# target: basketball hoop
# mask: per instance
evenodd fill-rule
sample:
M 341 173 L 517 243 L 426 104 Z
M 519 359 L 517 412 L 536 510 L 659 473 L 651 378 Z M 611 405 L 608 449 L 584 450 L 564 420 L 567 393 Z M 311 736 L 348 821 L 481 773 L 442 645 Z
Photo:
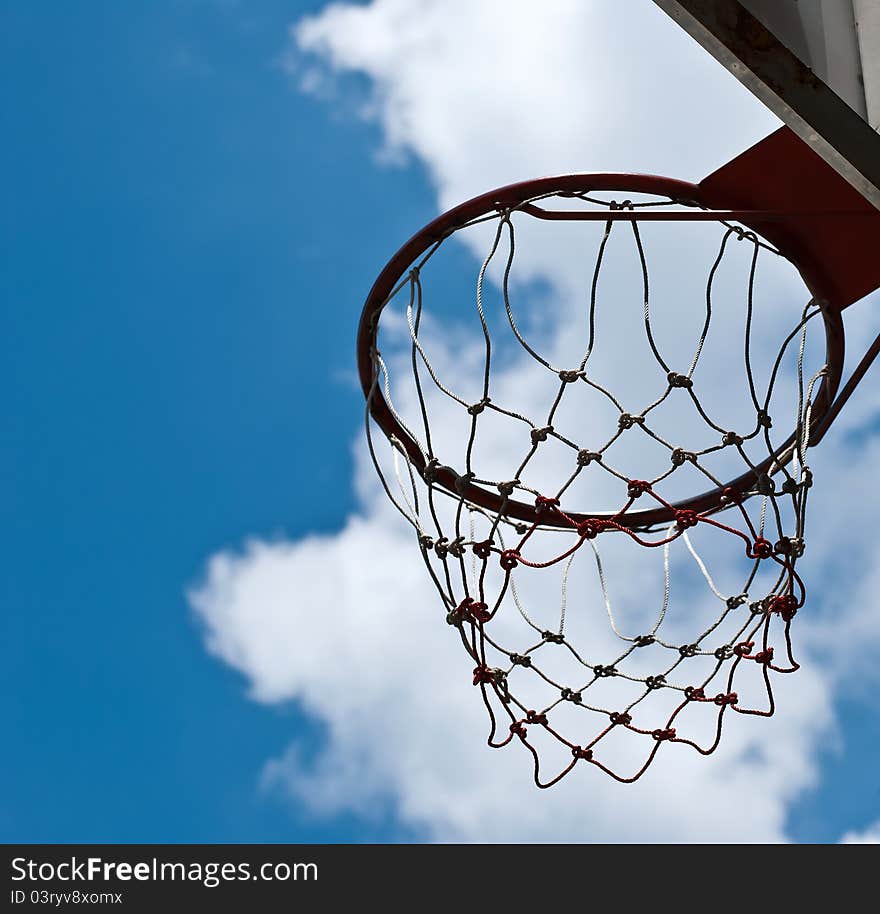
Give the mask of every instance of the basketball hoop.
M 473 663 L 472 677 L 490 716 L 489 746 L 500 748 L 519 742 L 533 758 L 535 784 L 548 788 L 583 761 L 626 783 L 641 777 L 664 743 L 680 743 L 709 755 L 719 744 L 725 714 L 768 716 L 774 712 L 772 680 L 799 668 L 792 652 L 791 626 L 806 597 L 796 565 L 804 552 L 806 508 L 812 476 L 806 459 L 875 355 L 877 343 L 839 397 L 844 350 L 841 311 L 880 281 L 876 265 L 864 266 L 865 234 L 876 230 L 880 215 L 826 168 L 806 199 L 793 190 L 782 200 L 760 161 L 791 139 L 774 134 L 776 146 L 761 145 L 698 185 L 644 175 L 569 175 L 526 182 L 487 193 L 445 213 L 412 238 L 384 268 L 367 299 L 358 336 L 359 371 L 367 402 L 367 436 L 374 463 L 390 499 L 414 529 L 419 551 L 440 596 L 443 613 Z M 587 337 L 578 362 L 557 365 L 530 344 L 517 323 L 508 287 L 518 229 L 525 219 L 561 223 L 596 222 L 605 228 L 593 261 Z M 476 305 L 487 351 L 481 397 L 467 400 L 432 362 L 420 332 L 432 261 L 453 236 L 476 226 L 491 232 L 491 245 L 478 275 Z M 607 241 L 618 226 L 628 233 L 640 260 L 644 302 L 643 330 L 657 370 L 656 394 L 635 410 L 593 373 L 597 291 Z M 706 315 L 688 364 L 671 364 L 658 342 L 641 223 L 694 222 L 717 234 L 717 252 L 705 279 Z M 710 329 L 717 268 L 736 242 L 749 249 L 744 315 L 746 399 L 754 416 L 748 427 L 727 428 L 701 396 L 697 370 Z M 484 277 L 503 247 L 508 256 L 500 285 L 512 342 L 555 387 L 548 410 L 540 416 L 526 416 L 519 405 L 497 401 L 492 384 L 492 341 L 482 304 Z M 753 290 L 759 254 L 789 261 L 804 280 L 806 303 L 779 344 L 762 389 L 753 370 Z M 605 543 L 663 557 L 663 593 L 654 623 L 638 633 L 620 629 L 599 547 Z M 683 544 L 719 609 L 710 619 L 696 613 L 687 639 L 670 640 L 663 625 L 670 607 L 672 545 Z M 616 647 L 596 657 L 597 644 L 578 645 L 565 622 L 570 591 L 584 555 L 591 557 Z M 408 331 L 410 377 L 420 429 L 402 415 L 392 396 L 391 371 L 379 348 L 380 317 L 390 303 L 404 301 Z M 476 464 L 473 450 L 488 414 L 523 426 L 523 452 L 512 456 L 509 476 L 491 479 Z M 615 422 L 604 439 L 584 442 L 556 423 L 562 403 L 587 391 L 614 406 Z M 615 464 L 615 449 L 626 436 L 643 436 L 669 455 L 663 471 L 636 476 Z M 744 565 L 742 585 L 732 593 L 720 591 L 693 541 L 701 534 Z M 665 433 L 660 416 L 677 397 L 703 425 L 706 436 L 699 447 L 684 447 Z M 521 594 L 542 573 L 561 584 L 561 608 L 553 626 L 539 621 Z M 461 414 L 469 431 L 455 454 L 432 424 L 427 389 Z M 553 488 L 537 488 L 525 479 L 530 463 L 550 444 L 571 458 Z M 576 487 L 591 474 L 599 475 L 617 500 L 613 510 L 595 512 L 573 500 Z M 820 324 L 824 331 L 824 360 L 816 371 L 804 373 L 808 330 Z M 684 471 L 706 479 L 705 492 L 676 499 L 665 493 Z M 777 387 L 783 360 L 795 361 L 796 379 L 789 402 L 779 403 Z M 694 708 L 711 711 L 713 724 L 694 736 L 682 724 Z M 624 736 L 644 741 L 645 749 L 634 763 L 628 750 L 605 750 Z M 713 463 L 738 459 L 739 474 L 722 479 Z M 390 462 L 376 451 L 375 426 L 390 444 Z M 774 440 L 784 417 L 792 430 L 783 441 Z M 841 280 L 841 264 L 850 257 L 849 279 Z M 544 770 L 547 755 L 555 757 L 549 775 Z M 808 149 L 805 169 L 815 167 Z

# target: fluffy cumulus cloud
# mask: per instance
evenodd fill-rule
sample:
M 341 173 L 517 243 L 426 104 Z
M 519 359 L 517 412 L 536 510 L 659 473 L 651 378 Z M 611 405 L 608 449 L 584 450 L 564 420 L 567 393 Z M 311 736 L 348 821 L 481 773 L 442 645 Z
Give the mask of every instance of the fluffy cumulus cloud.
M 361 111 L 381 124 L 388 152 L 412 154 L 431 171 L 442 206 L 510 180 L 582 170 L 650 171 L 697 179 L 769 131 L 775 123 L 725 72 L 647 1 L 623 12 L 608 3 L 555 0 L 542 5 L 540 16 L 528 2 L 483 3 L 381 0 L 367 5 L 331 4 L 322 13 L 293 25 L 291 68 L 310 91 L 326 87 L 328 76 L 355 72 L 368 76 L 372 90 Z
M 531 785 L 528 758 L 518 745 L 497 753 L 485 747 L 486 719 L 469 679 L 471 666 L 428 578 L 407 524 L 385 499 L 363 446 L 357 450 L 359 504 L 338 533 L 285 542 L 255 539 L 212 557 L 189 599 L 204 624 L 207 649 L 246 677 L 253 700 L 268 703 L 293 701 L 324 725 L 324 746 L 316 756 L 294 743 L 286 754 L 267 763 L 265 778 L 320 816 L 349 811 L 367 815 L 391 802 L 403 822 L 438 840 L 784 841 L 786 813 L 796 797 L 818 781 L 817 751 L 837 740 L 833 698 L 853 677 L 873 676 L 880 625 L 860 608 L 878 586 L 876 546 L 862 534 L 873 522 L 870 500 L 856 498 L 841 512 L 841 494 L 870 484 L 880 445 L 869 433 L 879 400 L 864 391 L 811 462 L 819 482 L 811 495 L 807 580 L 818 594 L 797 620 L 797 635 L 806 652 L 802 671 L 779 684 L 777 717 L 756 721 L 734 715 L 720 750 L 710 762 L 681 746 L 659 754 L 650 774 L 631 787 L 618 784 L 585 767 L 546 792 Z M 647 0 L 622 11 L 612 3 L 548 0 L 537 17 L 530 2 L 469 3 L 462 0 L 377 0 L 367 5 L 334 4 L 292 26 L 288 64 L 303 89 L 339 101 L 348 73 L 365 77 L 371 89 L 359 112 L 382 127 L 386 155 L 413 156 L 429 171 L 441 208 L 487 188 L 544 173 L 589 170 L 644 171 L 697 179 L 777 126 L 758 104 Z M 572 339 L 584 340 L 582 238 L 555 234 L 545 225 L 522 228 L 513 293 L 525 326 L 553 364 L 570 364 Z M 426 311 L 423 340 L 440 376 L 454 378 L 456 389 L 477 388 L 482 367 L 479 329 L 456 314 L 443 326 L 443 307 Z M 694 258 L 711 256 L 700 240 L 689 255 L 654 232 L 654 273 L 667 319 L 663 343 L 674 352 L 688 318 L 675 305 Z M 501 353 L 492 398 L 537 415 L 545 405 L 533 363 L 515 349 Z M 624 555 L 610 556 L 606 568 L 633 626 L 645 593 L 662 594 L 662 578 L 640 578 Z M 622 362 L 608 346 L 590 364 L 626 397 L 650 376 L 649 360 Z M 516 426 L 498 425 L 479 454 L 483 466 L 509 479 L 510 453 L 521 450 Z M 771 299 L 788 303 L 784 319 L 770 309 L 766 337 L 792 325 L 800 306 L 792 277 L 771 271 L 764 276 Z M 713 404 L 736 410 L 724 361 L 732 348 L 722 346 L 708 357 L 702 377 Z M 433 386 L 427 393 L 441 446 L 456 441 L 455 406 Z M 404 368 L 407 330 L 402 306 L 389 309 L 387 343 L 391 370 Z M 723 343 L 742 314 L 736 295 L 718 306 L 714 326 Z M 523 575 L 520 598 L 531 607 L 545 603 L 548 577 Z M 632 242 L 609 248 L 609 269 L 633 276 Z M 603 333 L 626 340 L 634 321 L 619 307 L 603 325 Z M 487 319 L 501 315 L 495 264 L 486 275 Z M 479 229 L 466 241 L 476 270 L 492 238 Z M 687 584 L 685 593 L 695 615 L 709 608 L 714 597 Z M 394 388 L 401 415 L 418 417 L 413 390 Z M 852 325 L 853 351 L 864 349 L 868 322 L 857 315 Z M 671 559 L 674 573 L 692 563 L 680 540 Z M 551 457 L 536 473 L 564 479 L 562 464 Z M 597 647 L 609 629 L 605 617 L 588 634 Z M 755 353 L 766 364 L 773 350 L 759 338 Z M 579 434 L 596 432 L 590 423 L 580 414 Z M 723 561 L 723 551 L 707 542 L 708 556 Z M 834 484 L 845 466 L 847 488 Z M 622 448 L 622 461 L 642 456 Z M 869 840 L 875 829 L 846 840 Z
M 849 832 L 842 837 L 841 843 L 848 844 L 880 844 L 880 821 L 874 823 L 863 831 L 855 831 Z

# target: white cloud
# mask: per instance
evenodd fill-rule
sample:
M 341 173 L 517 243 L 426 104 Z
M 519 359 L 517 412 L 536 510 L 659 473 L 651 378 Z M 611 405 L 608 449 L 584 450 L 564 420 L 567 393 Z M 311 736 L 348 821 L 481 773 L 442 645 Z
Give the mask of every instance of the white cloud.
M 441 207 L 497 185 L 542 175 L 584 170 L 645 171 L 697 180 L 773 129 L 779 122 L 650 2 L 628 5 L 625 13 L 610 3 L 552 0 L 541 5 L 540 16 L 528 2 L 437 3 L 432 0 L 379 0 L 366 5 L 335 3 L 292 27 L 297 72 L 303 72 L 302 53 L 311 53 L 307 87 L 312 90 L 338 73 L 367 74 L 374 89 L 362 112 L 382 125 L 388 150 L 412 154 L 428 168 L 437 185 Z
M 328 726 L 328 746 L 315 762 L 307 765 L 296 748 L 270 764 L 267 777 L 317 814 L 351 809 L 366 814 L 390 794 L 404 820 L 440 840 L 781 840 L 786 801 L 817 777 L 808 749 L 829 728 L 829 710 L 820 673 L 806 669 L 779 698 L 788 713 L 768 722 L 732 721 L 723 751 L 710 763 L 688 751 L 662 754 L 650 778 L 624 788 L 588 772 L 539 795 L 529 783 L 527 758 L 517 747 L 494 753 L 483 745 L 487 722 L 470 682 L 470 665 L 425 583 L 423 569 L 413 559 L 412 539 L 381 523 L 353 518 L 339 535 L 296 543 L 250 543 L 242 553 L 226 553 L 213 557 L 204 584 L 192 594 L 193 605 L 209 626 L 208 649 L 247 676 L 255 699 L 270 702 L 293 698 Z M 749 804 L 731 802 L 746 790 Z
M 877 821 L 862 831 L 851 831 L 846 833 L 841 839 L 841 844 L 880 844 L 880 821 Z
M 306 762 L 297 746 L 268 765 L 266 777 L 319 814 L 345 809 L 365 813 L 390 798 L 402 819 L 440 840 L 784 841 L 786 812 L 797 795 L 818 781 L 816 749 L 837 739 L 830 697 L 877 647 L 878 624 L 860 605 L 877 587 L 859 569 L 880 566 L 871 539 L 860 535 L 871 523 L 871 499 L 857 499 L 841 512 L 840 468 L 857 491 L 870 485 L 878 445 L 874 440 L 857 450 L 837 436 L 811 460 L 816 471 L 805 571 L 822 592 L 796 620 L 797 635 L 810 647 L 803 670 L 779 685 L 777 718 L 756 721 L 734 716 L 719 754 L 708 761 L 681 747 L 660 753 L 649 778 L 624 788 L 593 771 L 577 772 L 551 791 L 537 793 L 529 782 L 528 759 L 517 745 L 496 753 L 485 748 L 485 713 L 470 682 L 470 666 L 430 584 L 409 531 L 383 498 L 362 448 L 357 457 L 359 507 L 338 534 L 285 542 L 261 542 L 215 555 L 189 598 L 205 625 L 208 650 L 242 673 L 258 702 L 295 701 L 327 726 L 324 754 Z M 535 17 L 533 4 L 377 0 L 366 6 L 335 4 L 292 28 L 293 52 L 309 63 L 305 88 L 314 92 L 342 72 L 365 74 L 374 90 L 365 114 L 382 126 L 388 151 L 413 155 L 429 169 L 441 208 L 487 188 L 544 172 L 604 169 L 665 172 L 696 180 L 776 125 L 751 97 L 647 1 L 622 14 L 610 4 L 550 0 Z M 550 283 L 550 293 L 522 297 L 523 307 L 540 305 L 548 319 L 536 331 L 553 359 L 562 358 L 573 335 L 582 333 L 578 303 L 585 277 L 572 239 L 525 230 L 519 255 L 525 277 Z M 443 310 L 435 310 L 426 327 L 427 344 L 440 369 L 464 388 L 480 374 L 479 349 L 460 324 L 440 328 Z M 512 356 L 497 374 L 493 395 L 539 413 L 541 400 L 522 359 Z M 693 262 L 656 237 L 654 283 L 674 289 L 693 271 Z M 598 367 L 629 394 L 649 368 L 597 353 Z M 772 314 L 766 332 L 788 325 L 799 306 L 788 277 L 764 277 L 772 295 L 792 310 Z M 622 557 L 608 563 L 621 605 L 633 604 L 640 583 Z M 501 428 L 481 458 L 503 475 L 517 433 Z M 840 429 L 856 428 L 877 413 L 878 398 L 862 393 Z M 718 403 L 731 404 L 726 374 L 706 369 L 705 385 Z M 435 396 L 430 409 L 451 445 L 452 411 Z M 522 583 L 524 599 L 537 606 L 543 591 L 533 581 Z M 735 304 L 717 318 L 722 341 L 737 310 Z M 628 332 L 623 309 L 614 314 L 609 331 Z M 844 549 L 852 556 L 847 575 L 835 577 Z M 413 410 L 412 391 L 396 390 L 403 410 Z M 612 267 L 626 273 L 626 254 L 612 255 Z M 549 461 L 544 477 L 560 478 L 560 465 Z M 486 249 L 484 234 L 469 243 L 475 254 Z M 703 590 L 692 612 L 710 607 Z

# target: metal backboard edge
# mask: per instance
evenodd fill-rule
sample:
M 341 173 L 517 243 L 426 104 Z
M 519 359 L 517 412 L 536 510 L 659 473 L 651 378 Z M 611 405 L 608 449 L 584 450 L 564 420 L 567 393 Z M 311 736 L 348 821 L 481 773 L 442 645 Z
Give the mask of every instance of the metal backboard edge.
M 772 111 L 866 198 L 880 210 L 880 135 L 830 88 L 737 0 L 653 0 L 656 4 L 729 70 Z

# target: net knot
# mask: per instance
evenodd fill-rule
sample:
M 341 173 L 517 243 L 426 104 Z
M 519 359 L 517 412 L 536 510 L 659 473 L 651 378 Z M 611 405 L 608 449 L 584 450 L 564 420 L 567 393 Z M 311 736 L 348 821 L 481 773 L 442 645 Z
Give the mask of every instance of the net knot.
M 510 732 L 525 741 L 527 734 L 527 732 L 525 727 L 521 721 L 515 721 L 510 724 Z
M 577 461 L 578 466 L 585 467 L 594 461 L 601 462 L 602 457 L 600 453 L 591 451 L 584 449 L 578 450 Z
M 670 371 L 667 377 L 668 382 L 671 388 L 679 388 L 690 389 L 693 385 L 692 379 L 686 375 Z
M 775 484 L 773 480 L 769 475 L 763 474 L 757 478 L 755 488 L 758 494 L 770 496 L 775 493 Z
M 501 552 L 500 559 L 501 568 L 506 571 L 510 571 L 517 567 L 520 557 L 518 552 L 513 549 L 506 549 Z
M 434 546 L 434 541 L 432 537 L 425 534 L 421 534 L 418 538 L 419 543 L 422 548 L 427 551 L 431 551 Z
M 473 685 L 490 684 L 495 682 L 495 671 L 487 666 L 481 665 L 475 668 L 473 672 Z
M 675 739 L 676 735 L 676 731 L 674 727 L 671 727 L 663 729 L 654 729 L 651 734 L 654 739 L 659 742 L 662 741 Z
M 762 537 L 758 537 L 751 546 L 751 549 L 747 548 L 747 558 L 767 559 L 773 555 L 773 545 L 767 540 Z
M 548 630 L 542 632 L 542 637 L 544 641 L 559 644 L 564 643 L 564 636 L 560 633 L 555 633 Z
M 618 671 L 614 665 L 609 665 L 605 666 L 601 665 L 596 665 L 593 669 L 595 675 L 600 678 L 608 678 L 618 676 Z
M 700 519 L 699 515 L 694 511 L 688 509 L 676 510 L 674 514 L 676 526 L 680 532 L 693 527 L 697 524 Z
M 527 655 L 523 655 L 516 653 L 510 653 L 509 658 L 512 664 L 521 666 L 525 668 L 531 667 L 532 663 L 531 657 Z
M 484 398 L 468 407 L 467 411 L 471 416 L 476 416 L 483 412 L 486 407 L 491 401 L 489 397 L 484 397 Z
M 473 551 L 476 556 L 484 560 L 490 557 L 494 543 L 491 539 L 473 543 Z
M 463 600 L 456 609 L 463 619 L 468 619 L 476 624 L 483 624 L 491 620 L 492 617 L 489 611 L 486 603 L 473 600 L 469 597 Z
M 705 693 L 703 687 L 694 687 L 690 686 L 685 689 L 685 696 L 688 701 L 705 701 Z
M 537 712 L 533 710 L 528 710 L 526 714 L 526 723 L 534 725 L 547 725 L 547 719 L 546 714 Z
M 736 692 L 730 692 L 728 693 L 720 693 L 715 696 L 713 700 L 715 705 L 722 707 L 730 705 L 736 705 L 738 701 L 738 696 Z
M 777 614 L 786 622 L 790 622 L 794 617 L 798 610 L 798 602 L 793 594 L 786 594 L 771 597 L 768 603 L 768 612 Z
M 715 658 L 719 660 L 726 660 L 733 656 L 734 650 L 731 645 L 723 645 L 714 651 Z
M 774 553 L 781 556 L 786 556 L 790 554 L 792 550 L 792 543 L 789 537 L 783 535 L 774 545 Z
M 757 411 L 757 419 L 759 427 L 762 427 L 769 430 L 772 426 L 772 420 L 767 411 L 762 409 Z
M 642 425 L 645 421 L 643 416 L 637 416 L 624 412 L 619 416 L 618 423 L 619 429 L 624 430 L 632 428 L 635 424 Z
M 628 497 L 632 499 L 638 498 L 645 493 L 651 491 L 651 483 L 644 480 L 632 479 L 628 481 Z
M 753 659 L 758 663 L 764 665 L 768 665 L 772 662 L 774 651 L 772 647 L 768 647 L 754 655 Z
M 562 370 L 558 372 L 559 378 L 565 383 L 572 383 L 576 381 L 584 375 L 584 371 L 574 370 Z
M 629 725 L 632 721 L 631 715 L 626 712 L 611 712 L 609 716 L 612 725 Z
M 723 489 L 720 500 L 722 504 L 739 504 L 741 500 L 741 496 L 738 490 L 729 486 Z
M 743 444 L 744 440 L 742 436 L 732 431 L 726 431 L 722 437 L 722 444 L 726 446 L 734 445 L 739 446 Z
M 555 498 L 538 495 L 535 500 L 535 506 L 539 514 L 559 506 L 559 499 Z
M 464 540 L 463 536 L 458 536 L 448 544 L 448 550 L 449 554 L 456 558 L 461 558 L 464 553 L 465 548 L 464 545 Z
M 666 687 L 666 680 L 664 675 L 660 674 L 656 676 L 648 676 L 645 681 L 645 684 L 649 690 L 657 690 Z
M 748 598 L 746 594 L 739 594 L 739 595 L 728 597 L 725 602 L 728 609 L 733 610 L 744 604 Z
M 670 455 L 670 459 L 672 464 L 677 467 L 681 466 L 688 461 L 695 462 L 696 458 L 696 454 L 685 450 L 681 448 L 674 448 Z
M 553 432 L 553 426 L 549 425 L 541 428 L 533 428 L 530 433 L 532 444 L 537 445 L 538 443 L 546 441 L 549 434 Z
M 578 760 L 592 760 L 593 754 L 591 749 L 574 746 L 571 751 L 574 758 Z
M 436 480 L 437 471 L 440 465 L 439 460 L 435 457 L 431 457 L 426 463 L 422 471 L 422 476 L 426 483 L 431 483 Z
M 574 691 L 571 689 L 566 687 L 561 690 L 561 697 L 565 700 L 573 702 L 575 704 L 581 704 L 582 700 L 582 694 L 578 691 Z
M 684 644 L 678 648 L 680 656 L 685 657 L 694 657 L 698 651 L 698 644 Z
M 605 529 L 606 525 L 604 521 L 596 518 L 589 518 L 580 522 L 576 526 L 576 533 L 583 539 L 593 539 Z
M 498 483 L 497 488 L 501 495 L 508 498 L 512 493 L 519 483 L 519 480 L 511 480 Z
M 754 645 L 754 641 L 743 641 L 745 642 L 740 642 L 733 647 L 733 653 L 740 658 L 748 657 L 749 656 Z
M 457 607 L 449 611 L 446 616 L 446 620 L 449 625 L 455 626 L 459 626 L 463 620 L 463 615 L 459 607 Z
M 435 543 L 434 550 L 439 559 L 445 559 L 448 553 L 448 539 L 444 536 L 440 536 Z
M 635 638 L 635 643 L 637 647 L 645 647 L 655 643 L 655 638 L 651 635 L 640 635 Z
M 463 495 L 471 483 L 475 478 L 475 474 L 471 472 L 467 472 L 458 476 L 455 481 L 455 488 L 459 495 Z

